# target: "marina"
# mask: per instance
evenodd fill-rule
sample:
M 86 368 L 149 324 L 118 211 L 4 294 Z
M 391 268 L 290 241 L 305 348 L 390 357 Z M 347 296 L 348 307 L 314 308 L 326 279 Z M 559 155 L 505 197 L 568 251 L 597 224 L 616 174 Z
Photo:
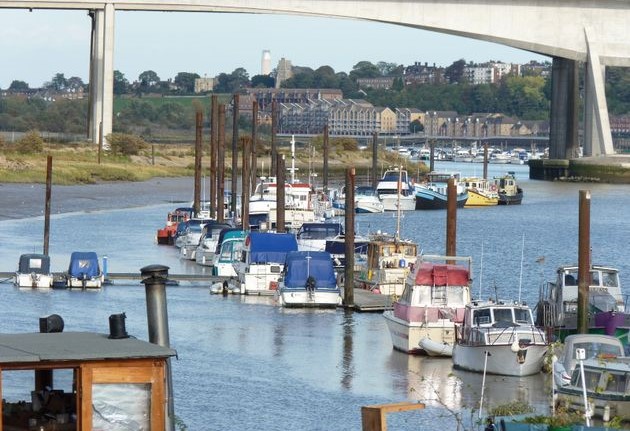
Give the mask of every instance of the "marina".
M 171 347 L 178 352 L 172 362 L 176 416 L 191 430 L 293 429 L 328 430 L 361 429 L 361 406 L 408 401 L 426 403 L 425 410 L 388 415 L 388 428 L 394 430 L 433 429 L 437 420 L 446 429 L 456 429 L 457 418 L 448 410 L 458 412 L 465 421 L 479 405 L 483 374 L 454 369 L 450 359 L 408 355 L 394 349 L 382 312 L 360 313 L 338 309 L 288 309 L 279 306 L 272 296 L 210 295 L 209 285 L 182 279 L 178 285 L 167 287 Z M 527 166 L 510 167 L 527 195 L 522 204 L 458 210 L 457 216 L 457 254 L 473 257 L 471 294 L 476 298 L 519 298 L 534 306 L 542 283 L 552 278 L 558 266 L 577 261 L 578 190 L 589 189 L 592 195 L 591 243 L 596 260 L 619 268 L 620 286 L 627 286 L 630 264 L 624 254 L 630 229 L 630 196 L 625 185 L 553 183 L 528 180 Z M 82 201 L 72 204 L 71 211 L 52 216 L 50 257 L 52 273 L 65 272 L 71 252 L 90 249 L 108 258 L 109 274 L 134 274 L 149 263 L 169 266 L 169 274 L 211 279 L 211 269 L 179 257 L 177 248 L 157 245 L 154 232 L 164 224 L 164 215 L 175 208 L 173 199 L 190 200 L 188 195 L 168 199 L 111 203 L 100 208 L 82 206 Z M 11 281 L 0 284 L 3 296 L 0 320 L 4 333 L 33 332 L 39 317 L 53 313 L 62 315 L 69 331 L 93 331 L 107 334 L 106 320 L 110 314 L 126 312 L 128 333 L 141 339 L 148 338 L 144 290 L 138 280 L 120 278 L 98 290 L 15 289 Z M 526 377 L 486 376 L 483 406 L 489 408 L 513 399 L 535 406 L 537 414 L 548 414 L 550 376 L 540 373 Z M 14 275 L 21 254 L 40 252 L 43 220 L 28 213 L 0 219 L 0 272 Z M 400 221 L 402 237 L 416 241 L 423 253 L 444 253 L 446 215 L 444 211 L 405 211 Z M 390 213 L 356 215 L 357 235 L 378 231 L 395 233 L 397 219 Z M 479 164 L 437 164 L 436 169 L 454 169 L 468 176 L 479 175 Z M 5 398 L 20 397 L 18 381 L 3 381 Z M 505 166 L 489 165 L 489 176 L 502 175 Z M 53 189 L 53 208 L 59 204 Z M 373 298 L 384 297 L 363 291 Z

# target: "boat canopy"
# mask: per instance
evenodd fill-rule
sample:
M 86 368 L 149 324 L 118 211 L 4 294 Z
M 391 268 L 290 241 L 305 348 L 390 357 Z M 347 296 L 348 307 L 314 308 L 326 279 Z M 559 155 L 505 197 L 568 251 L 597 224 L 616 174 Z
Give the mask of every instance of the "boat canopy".
M 218 238 L 215 253 L 220 253 L 221 246 L 225 240 L 230 239 L 234 239 L 245 238 L 246 234 L 242 227 L 229 227 L 221 230 Z
M 297 251 L 298 247 L 296 238 L 294 234 L 286 233 L 251 232 L 246 240 L 246 246 L 249 246 L 249 261 L 252 263 L 280 263 L 284 264 L 287 253 L 291 251 Z
M 322 252 L 294 251 L 287 254 L 285 266 L 285 278 L 284 283 L 287 288 L 305 288 L 308 277 L 312 277 L 316 280 L 315 289 L 328 288 L 336 288 L 337 284 L 330 252 Z
M 100 273 L 100 269 L 97 254 L 94 252 L 72 252 L 68 273 L 72 277 L 97 277 Z
M 343 235 L 343 226 L 339 223 L 303 223 L 297 234 L 297 239 L 322 239 L 331 238 L 339 235 Z
M 444 264 L 436 264 L 428 262 L 423 262 L 417 271 L 415 277 L 415 281 L 416 285 L 447 286 L 463 286 L 469 284 L 469 270 L 463 266 Z
M 46 274 L 50 274 L 50 256 L 43 254 L 24 254 L 20 256 L 18 273 L 27 273 Z

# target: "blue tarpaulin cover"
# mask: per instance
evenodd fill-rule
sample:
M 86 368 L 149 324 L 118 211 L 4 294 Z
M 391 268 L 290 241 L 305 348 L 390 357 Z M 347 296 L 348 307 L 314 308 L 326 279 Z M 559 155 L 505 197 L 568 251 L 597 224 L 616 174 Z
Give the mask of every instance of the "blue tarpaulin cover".
M 293 251 L 297 251 L 297 241 L 294 234 L 286 233 L 251 232 L 246 242 L 246 245 L 249 240 L 250 254 L 250 263 L 275 263 L 284 264 L 288 252 Z
M 306 283 L 309 276 L 313 277 L 316 280 L 315 289 L 332 289 L 337 288 L 335 275 L 332 261 L 330 253 L 326 252 L 320 252 L 296 251 L 288 254 L 286 259 L 284 284 L 286 288 L 298 288 L 302 289 L 306 287 Z
M 100 269 L 97 254 L 94 252 L 72 252 L 68 273 L 72 277 L 82 278 L 87 277 L 96 277 L 100 275 Z

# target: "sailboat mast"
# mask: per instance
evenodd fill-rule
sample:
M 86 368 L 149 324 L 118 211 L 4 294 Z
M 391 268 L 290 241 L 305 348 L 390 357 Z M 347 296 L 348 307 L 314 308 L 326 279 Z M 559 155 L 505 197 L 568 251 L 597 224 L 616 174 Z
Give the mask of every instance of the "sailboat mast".
M 396 240 L 397 242 L 400 238 L 400 223 L 401 213 L 400 202 L 402 186 L 402 166 L 400 166 L 399 171 L 399 177 L 397 185 L 397 219 L 396 236 Z

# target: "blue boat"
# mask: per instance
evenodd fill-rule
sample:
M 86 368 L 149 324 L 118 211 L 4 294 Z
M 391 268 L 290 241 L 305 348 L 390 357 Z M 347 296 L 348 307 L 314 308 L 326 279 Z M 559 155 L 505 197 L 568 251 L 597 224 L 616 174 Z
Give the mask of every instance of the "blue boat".
M 68 271 L 67 280 L 68 287 L 73 288 L 99 288 L 103 286 L 104 276 L 100 268 L 97 254 L 94 252 L 72 252 Z
M 298 249 L 297 242 L 295 234 L 289 233 L 257 232 L 250 232 L 246 238 L 243 250 L 243 258 L 235 264 L 238 279 L 229 281 L 230 290 L 250 295 L 272 295 L 276 292 L 287 254 Z
M 340 289 L 337 283 L 331 255 L 327 252 L 320 252 L 296 251 L 287 254 L 283 275 L 279 284 L 279 303 L 286 307 L 336 307 L 342 303 Z

